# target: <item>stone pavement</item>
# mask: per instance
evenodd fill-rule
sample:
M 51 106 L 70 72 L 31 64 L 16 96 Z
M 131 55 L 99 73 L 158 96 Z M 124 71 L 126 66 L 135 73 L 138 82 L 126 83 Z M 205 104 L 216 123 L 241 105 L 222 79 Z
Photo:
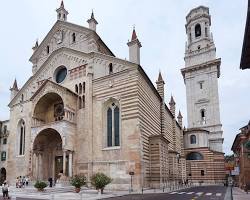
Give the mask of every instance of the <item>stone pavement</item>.
M 233 200 L 250 200 L 250 191 L 248 194 L 239 188 L 238 187 L 234 187 L 233 190 Z

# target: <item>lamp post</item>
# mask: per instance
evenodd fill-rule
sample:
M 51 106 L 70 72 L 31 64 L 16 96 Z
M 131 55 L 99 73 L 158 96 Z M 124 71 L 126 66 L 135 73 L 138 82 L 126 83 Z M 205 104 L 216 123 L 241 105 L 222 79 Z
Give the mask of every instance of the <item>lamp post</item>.
M 130 191 L 133 192 L 133 177 L 135 173 L 132 171 L 130 171 L 129 174 L 131 176 L 131 180 Z

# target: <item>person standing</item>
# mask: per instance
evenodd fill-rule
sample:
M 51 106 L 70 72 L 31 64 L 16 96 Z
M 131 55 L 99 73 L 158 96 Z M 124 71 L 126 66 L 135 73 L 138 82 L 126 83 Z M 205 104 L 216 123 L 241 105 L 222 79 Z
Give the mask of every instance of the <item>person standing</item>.
M 9 188 L 9 187 L 6 180 L 5 180 L 3 184 L 2 183 L 2 187 L 3 199 L 9 199 L 9 194 L 8 196 Z

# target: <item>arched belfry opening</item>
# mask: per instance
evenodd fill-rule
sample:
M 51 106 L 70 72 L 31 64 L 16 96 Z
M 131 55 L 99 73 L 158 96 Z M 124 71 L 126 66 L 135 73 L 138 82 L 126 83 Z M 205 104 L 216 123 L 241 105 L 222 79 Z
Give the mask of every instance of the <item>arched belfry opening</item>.
M 37 124 L 45 124 L 56 121 L 59 121 L 63 119 L 65 114 L 64 108 L 64 104 L 62 99 L 58 94 L 54 93 L 47 93 L 41 98 L 35 106 L 33 117 Z
M 41 131 L 36 137 L 33 144 L 33 153 L 32 172 L 34 179 L 41 180 L 47 180 L 51 177 L 53 180 L 57 180 L 59 177 L 59 173 L 63 173 L 66 176 L 72 176 L 72 165 L 69 165 L 69 162 L 72 163 L 72 152 L 69 152 L 63 149 L 63 140 L 60 134 L 54 129 L 49 128 Z
M 201 25 L 200 24 L 196 24 L 195 27 L 195 37 L 200 37 L 201 35 Z

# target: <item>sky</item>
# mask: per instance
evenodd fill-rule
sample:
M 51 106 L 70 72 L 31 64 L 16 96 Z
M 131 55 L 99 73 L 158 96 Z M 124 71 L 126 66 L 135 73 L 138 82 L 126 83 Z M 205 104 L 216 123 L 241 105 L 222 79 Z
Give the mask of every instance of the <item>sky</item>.
M 211 28 L 217 50 L 217 57 L 222 58 L 221 75 L 219 82 L 220 110 L 224 134 L 224 150 L 226 154 L 230 154 L 231 146 L 235 136 L 241 127 L 247 124 L 250 119 L 250 108 L 249 104 L 250 94 L 250 70 L 240 70 L 239 68 L 247 9 L 247 0 L 153 0 L 64 0 L 65 7 L 69 12 L 68 21 L 77 24 L 88 27 L 87 21 L 93 8 L 98 23 L 97 32 L 101 38 L 118 58 L 128 58 L 128 48 L 126 43 L 131 37 L 133 26 L 135 27 L 138 37 L 142 44 L 141 53 L 141 64 L 151 80 L 155 84 L 160 69 L 165 80 L 166 101 L 169 102 L 171 94 L 175 97 L 177 109 L 182 111 L 186 125 L 186 98 L 185 87 L 180 70 L 184 65 L 184 55 L 186 38 L 185 25 L 185 17 L 192 8 L 202 5 L 209 7 L 212 20 Z M 28 61 L 32 53 L 32 47 L 37 39 L 41 42 L 56 21 L 56 9 L 60 4 L 60 0 L 8 0 L 1 3 L 0 17 L 1 21 L 0 44 L 1 71 L 0 76 L 0 120 L 8 119 L 9 115 L 8 105 L 10 98 L 10 93 L 9 89 L 13 84 L 15 77 L 20 88 L 32 74 L 32 64 Z

